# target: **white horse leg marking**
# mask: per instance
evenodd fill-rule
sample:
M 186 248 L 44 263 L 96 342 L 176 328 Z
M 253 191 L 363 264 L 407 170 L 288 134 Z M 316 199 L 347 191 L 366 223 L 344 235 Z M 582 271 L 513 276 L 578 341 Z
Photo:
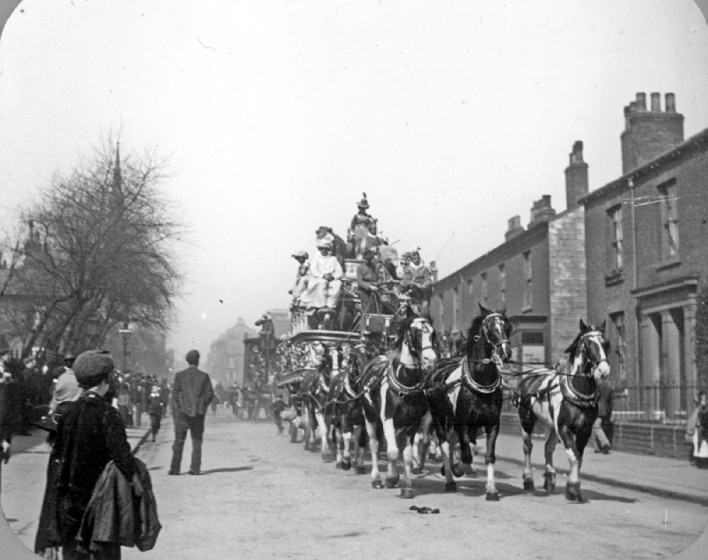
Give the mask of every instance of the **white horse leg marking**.
M 323 460 L 327 458 L 331 457 L 331 451 L 328 438 L 326 422 L 325 421 L 324 414 L 321 412 L 316 412 L 315 415 L 320 435 L 321 443 L 321 452 Z
M 366 424 L 366 428 L 369 439 L 369 450 L 370 448 L 372 466 L 371 473 L 371 481 L 374 486 L 381 483 L 380 474 L 378 464 L 378 454 L 379 442 L 377 438 L 377 431 L 375 423 L 370 423 L 367 419 Z
M 398 473 L 397 462 L 399 458 L 399 451 L 396 439 L 396 436 L 392 418 L 383 420 L 383 430 L 387 445 L 387 457 L 388 461 L 387 472 L 387 479 L 391 481 L 396 481 L 398 478 Z
M 486 492 L 489 494 L 496 494 L 497 492 L 495 485 L 495 478 L 494 463 L 487 463 L 487 477 Z

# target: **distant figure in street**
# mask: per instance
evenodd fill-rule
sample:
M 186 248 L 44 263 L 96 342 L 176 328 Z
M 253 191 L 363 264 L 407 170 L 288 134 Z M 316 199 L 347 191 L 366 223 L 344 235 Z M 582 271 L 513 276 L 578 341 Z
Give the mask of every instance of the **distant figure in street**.
M 123 421 L 125 427 L 129 429 L 133 427 L 133 411 L 132 400 L 130 394 L 129 385 L 125 382 L 121 383 L 117 397 L 117 408 Z
M 284 402 L 282 395 L 279 395 L 276 400 L 271 406 L 271 409 L 275 423 L 277 427 L 279 434 L 282 434 L 284 430 L 283 426 L 282 421 L 281 413 L 287 408 Z
M 151 429 L 152 441 L 156 442 L 156 436 L 159 431 L 163 414 L 163 403 L 160 385 L 154 385 L 148 396 L 147 410 L 151 423 Z
M 56 411 L 57 429 L 56 438 L 51 457 L 58 464 L 55 483 L 56 491 L 56 526 L 64 560 L 115 560 L 120 558 L 120 546 L 119 542 L 92 543 L 92 550 L 83 547 L 75 538 L 95 486 L 105 467 L 111 460 L 128 481 L 132 482 L 135 466 L 125 429 L 120 415 L 107 400 L 110 396 L 114 363 L 109 353 L 93 350 L 81 354 L 77 357 L 73 367 L 79 386 L 86 390 L 76 402 L 63 402 Z
M 214 396 L 212 384 L 208 374 L 198 369 L 200 355 L 197 350 L 190 350 L 185 357 L 189 368 L 176 373 L 173 386 L 173 410 L 175 425 L 175 441 L 173 445 L 173 453 L 169 475 L 180 475 L 180 467 L 185 440 L 188 430 L 190 433 L 192 448 L 191 464 L 189 474 L 194 475 L 200 475 L 202 443 L 206 411 Z
M 611 419 L 613 411 L 613 391 L 612 386 L 604 380 L 599 382 L 598 415 L 593 425 L 592 439 L 596 453 L 609 454 L 611 447 L 611 442 L 608 437 L 605 430 L 608 430 L 612 424 Z
M 698 394 L 696 407 L 688 419 L 686 430 L 686 440 L 692 444 L 690 460 L 699 468 L 708 468 L 708 393 L 702 389 Z
M 78 385 L 75 374 L 72 367 L 76 357 L 73 353 L 69 352 L 64 356 L 64 370 L 57 378 L 54 383 L 54 387 L 52 393 L 52 400 L 50 401 L 48 414 L 52 414 L 61 402 L 68 401 L 76 401 L 84 391 Z

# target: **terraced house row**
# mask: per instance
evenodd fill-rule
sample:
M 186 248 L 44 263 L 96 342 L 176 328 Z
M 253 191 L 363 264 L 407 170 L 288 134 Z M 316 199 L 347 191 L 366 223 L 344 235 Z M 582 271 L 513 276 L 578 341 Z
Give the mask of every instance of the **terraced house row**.
M 530 223 L 524 228 L 518 215 L 510 219 L 504 242 L 436 283 L 431 312 L 436 324 L 448 331 L 465 330 L 480 304 L 495 308 L 505 307 L 516 327 L 514 355 L 525 367 L 556 362 L 576 333 L 579 317 L 596 323 L 607 322 L 607 334 L 613 346 L 611 354 L 611 382 L 627 394 L 615 407 L 616 421 L 649 423 L 655 426 L 680 426 L 692 408 L 697 388 L 708 386 L 708 372 L 697 371 L 695 330 L 699 293 L 708 286 L 708 129 L 684 140 L 683 115 L 676 112 L 674 94 L 667 93 L 662 101 L 660 93 L 640 94 L 624 109 L 625 129 L 621 134 L 622 176 L 590 193 L 582 141 L 574 144 L 565 173 L 566 209 L 557 213 L 546 195 L 533 204 Z M 655 441 L 649 443 L 649 452 L 660 452 Z M 678 427 L 670 437 L 678 439 Z

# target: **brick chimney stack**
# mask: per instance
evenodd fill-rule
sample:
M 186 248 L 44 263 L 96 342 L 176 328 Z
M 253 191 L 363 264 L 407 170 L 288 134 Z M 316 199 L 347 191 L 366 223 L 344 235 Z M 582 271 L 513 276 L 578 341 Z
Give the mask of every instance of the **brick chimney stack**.
M 674 93 L 665 93 L 665 111 L 661 111 L 661 93 L 653 92 L 650 96 L 650 111 L 646 110 L 646 95 L 640 92 L 636 94 L 636 101 L 631 102 L 624 108 L 625 128 L 621 135 L 623 175 L 643 165 L 658 156 L 674 148 L 685 140 L 683 126 L 684 116 L 676 111 Z
M 588 165 L 583 159 L 583 141 L 576 141 L 573 145 L 572 151 L 569 156 L 569 166 L 565 169 L 566 197 L 566 209 L 572 209 L 578 206 L 578 200 L 589 193 Z
M 556 213 L 551 204 L 551 195 L 543 195 L 543 197 L 533 203 L 531 210 L 531 217 L 529 227 L 541 222 L 548 222 Z
M 514 237 L 525 231 L 524 227 L 521 224 L 521 220 L 520 216 L 516 215 L 508 220 L 508 228 L 505 234 L 505 240 L 508 241 Z

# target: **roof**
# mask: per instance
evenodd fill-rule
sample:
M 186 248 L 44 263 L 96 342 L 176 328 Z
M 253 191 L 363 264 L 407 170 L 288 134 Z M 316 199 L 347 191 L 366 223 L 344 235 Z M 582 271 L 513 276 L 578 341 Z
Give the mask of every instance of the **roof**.
M 616 191 L 624 191 L 628 189 L 628 183 L 630 179 L 636 180 L 667 166 L 679 160 L 689 157 L 698 151 L 708 149 L 708 128 L 707 128 L 683 142 L 674 148 L 658 156 L 640 167 L 636 168 L 605 185 L 591 192 L 578 200 L 579 204 L 586 205 L 611 195 Z

